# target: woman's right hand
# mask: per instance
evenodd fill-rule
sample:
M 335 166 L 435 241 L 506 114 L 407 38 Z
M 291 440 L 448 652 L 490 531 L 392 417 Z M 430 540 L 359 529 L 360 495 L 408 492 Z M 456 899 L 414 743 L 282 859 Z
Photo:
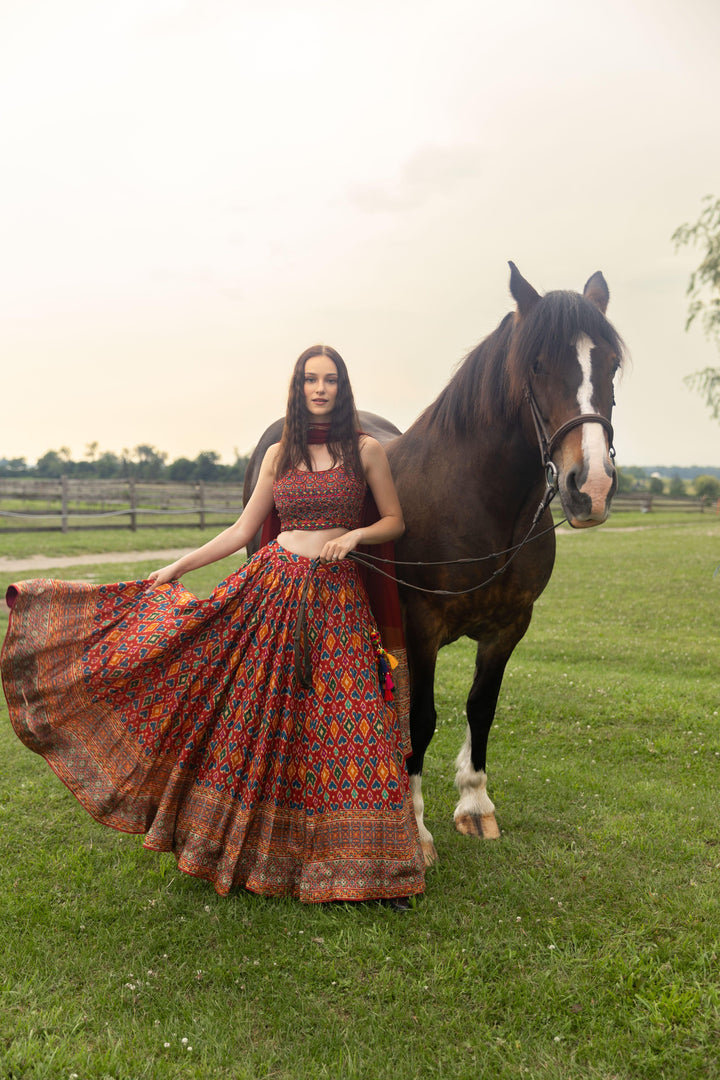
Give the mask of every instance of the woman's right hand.
M 179 566 L 179 561 L 173 563 L 152 572 L 148 575 L 147 580 L 149 583 L 149 590 L 177 579 L 182 575 Z

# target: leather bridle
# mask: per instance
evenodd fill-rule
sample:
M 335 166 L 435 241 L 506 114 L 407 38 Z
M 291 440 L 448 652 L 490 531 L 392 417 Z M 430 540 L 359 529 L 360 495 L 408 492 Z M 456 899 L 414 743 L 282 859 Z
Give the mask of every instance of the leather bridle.
M 582 413 L 564 422 L 550 437 L 530 383 L 525 393 L 530 409 L 545 472 L 547 488 L 552 489 L 554 495 L 558 489 L 558 471 L 552 459 L 552 455 L 569 432 L 587 423 L 599 423 L 608 433 L 609 455 L 612 460 L 615 456 L 614 441 L 614 433 L 612 425 L 608 418 L 598 413 Z

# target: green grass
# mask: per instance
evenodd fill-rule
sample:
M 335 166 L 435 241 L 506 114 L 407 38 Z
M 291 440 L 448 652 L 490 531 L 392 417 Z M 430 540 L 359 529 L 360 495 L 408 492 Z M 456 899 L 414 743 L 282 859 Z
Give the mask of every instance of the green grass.
M 215 536 L 223 525 L 208 526 L 203 531 L 196 527 L 176 527 L 142 528 L 135 532 L 129 529 L 109 529 L 71 530 L 67 533 L 51 532 L 0 533 L 0 556 L 17 559 L 33 555 L 66 556 L 80 556 L 86 554 L 147 551 L 168 548 L 195 548 Z
M 720 600 L 720 522 L 708 515 L 680 525 L 628 533 L 607 528 L 559 536 L 556 572 L 508 669 L 490 745 L 490 786 L 503 836 L 499 843 L 473 841 L 453 831 L 453 758 L 463 737 L 463 710 L 472 664 L 471 644 L 462 641 L 442 652 L 438 677 L 439 726 L 425 769 L 426 815 L 442 860 L 428 875 L 426 896 L 404 917 L 372 905 L 310 906 L 238 893 L 222 900 L 205 884 L 177 873 L 173 858 L 145 852 L 140 840 L 103 829 L 88 818 L 41 761 L 18 744 L 3 711 L 0 725 L 0 1076 L 3 1080 L 180 1078 L 250 1080 L 461 1078 L 576 1080 L 681 1080 L 720 1077 L 720 826 L 717 812 L 720 736 L 718 615 Z M 142 577 L 155 563 L 134 564 L 72 569 L 68 577 Z M 187 585 L 203 595 L 235 562 L 191 574 Z
M 141 527 L 134 533 L 128 528 L 114 528 L 70 529 L 68 533 L 32 529 L 19 533 L 4 531 L 0 526 L 0 557 L 20 559 L 30 555 L 71 556 L 109 552 L 132 552 L 172 548 L 194 548 L 211 538 L 230 520 L 221 520 L 207 514 L 208 526 L 202 530 L 194 526 L 169 527 L 162 522 L 148 529 L 149 521 L 140 521 Z M 623 511 L 613 515 L 603 527 L 603 531 L 632 528 L 652 529 L 661 526 L 681 526 L 692 529 L 700 525 L 712 528 L 720 524 L 720 520 L 714 511 L 701 514 L 670 510 L 649 514 L 632 511 Z M 562 519 L 560 508 L 554 508 L 556 522 Z
M 701 512 L 693 505 L 685 509 L 667 508 L 660 506 L 647 514 L 639 510 L 613 508 L 608 519 L 602 526 L 603 530 L 630 528 L 655 528 L 659 526 L 680 525 L 692 527 L 705 522 L 716 523 L 720 520 L 714 509 L 707 509 Z M 559 498 L 551 504 L 554 520 L 558 523 L 565 519 Z

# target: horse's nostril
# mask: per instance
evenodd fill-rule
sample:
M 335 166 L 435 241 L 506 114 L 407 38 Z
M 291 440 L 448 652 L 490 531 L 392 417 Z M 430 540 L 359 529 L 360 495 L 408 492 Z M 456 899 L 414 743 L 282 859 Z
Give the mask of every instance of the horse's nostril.
M 566 475 L 566 487 L 569 492 L 574 495 L 581 495 L 577 480 L 577 469 L 570 469 Z

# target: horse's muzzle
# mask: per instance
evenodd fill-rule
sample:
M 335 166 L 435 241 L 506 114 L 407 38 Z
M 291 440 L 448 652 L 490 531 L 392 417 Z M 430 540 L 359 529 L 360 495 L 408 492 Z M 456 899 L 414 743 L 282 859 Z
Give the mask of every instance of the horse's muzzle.
M 566 472 L 560 471 L 559 493 L 566 518 L 573 528 L 587 528 L 602 524 L 608 517 L 612 500 L 617 487 L 617 474 L 610 458 L 606 456 L 602 468 L 591 471 L 582 466 L 572 467 Z

